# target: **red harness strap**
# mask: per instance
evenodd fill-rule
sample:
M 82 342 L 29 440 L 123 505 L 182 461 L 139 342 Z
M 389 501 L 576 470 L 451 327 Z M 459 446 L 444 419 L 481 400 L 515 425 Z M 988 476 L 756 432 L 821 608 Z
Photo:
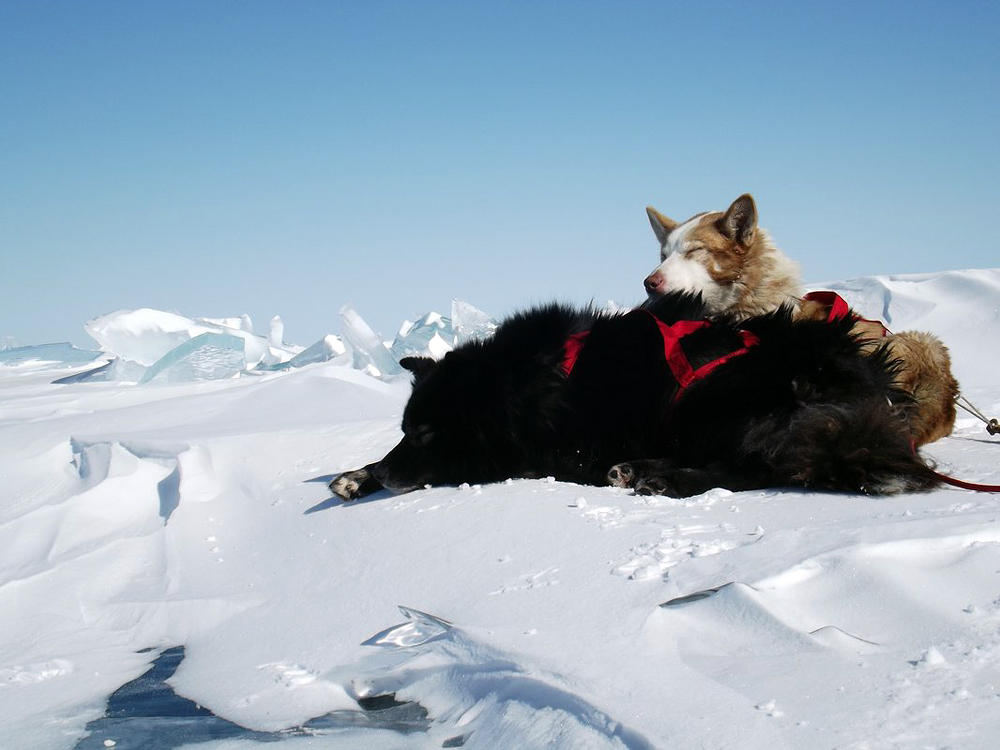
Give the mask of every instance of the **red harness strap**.
M 816 291 L 805 294 L 803 299 L 815 302 L 826 307 L 828 312 L 827 317 L 828 322 L 838 321 L 850 315 L 854 321 L 862 321 L 880 327 L 884 338 L 890 333 L 884 324 L 876 320 L 866 319 L 852 312 L 847 302 L 836 292 L 828 291 Z
M 715 369 L 735 357 L 746 353 L 750 347 L 759 343 L 759 337 L 748 331 L 738 331 L 744 346 L 695 369 L 692 365 L 682 349 L 681 340 L 686 336 L 710 325 L 710 321 L 704 320 L 691 321 L 683 320 L 669 325 L 654 317 L 663 339 L 666 360 L 672 374 L 679 385 L 680 389 L 684 389 L 705 377 Z
M 686 388 L 705 377 L 715 369 L 735 357 L 746 353 L 750 347 L 759 343 L 759 337 L 748 331 L 738 331 L 744 346 L 696 368 L 695 369 L 685 354 L 681 344 L 683 338 L 712 324 L 709 320 L 682 320 L 672 324 L 666 324 L 645 310 L 638 310 L 633 313 L 646 313 L 656 322 L 663 341 L 665 359 L 679 387 L 676 397 Z M 572 372 L 589 332 L 583 331 L 572 335 L 566 342 L 562 369 L 567 378 Z
M 571 335 L 564 346 L 564 358 L 562 364 L 562 369 L 565 376 L 568 377 L 574 368 L 585 341 L 591 331 L 583 331 L 578 333 Z

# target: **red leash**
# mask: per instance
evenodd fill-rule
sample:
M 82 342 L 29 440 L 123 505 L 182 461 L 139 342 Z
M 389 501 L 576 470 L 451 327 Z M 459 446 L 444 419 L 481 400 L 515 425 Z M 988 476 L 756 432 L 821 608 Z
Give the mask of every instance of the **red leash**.
M 985 492 L 996 493 L 1000 492 L 1000 485 L 988 485 L 969 482 L 946 475 L 928 467 L 931 474 L 943 483 L 962 489 L 979 492 Z M 911 450 L 914 456 L 919 459 L 919 455 L 914 441 L 911 439 Z
M 987 485 L 968 482 L 951 477 L 940 473 L 931 469 L 932 474 L 941 481 L 949 485 L 968 490 L 979 492 L 986 492 L 995 493 L 1000 492 L 1000 485 Z

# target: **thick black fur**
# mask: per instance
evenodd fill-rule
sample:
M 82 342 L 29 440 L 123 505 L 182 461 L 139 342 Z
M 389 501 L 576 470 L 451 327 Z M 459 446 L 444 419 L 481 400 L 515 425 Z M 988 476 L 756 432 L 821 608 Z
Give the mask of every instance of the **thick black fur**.
M 503 323 L 490 340 L 462 345 L 438 362 L 419 358 L 403 362 L 414 374 L 414 388 L 403 417 L 404 439 L 381 461 L 331 481 L 334 493 L 351 500 L 383 487 L 401 493 L 426 485 L 492 482 L 512 477 L 550 477 L 578 483 L 632 487 L 641 492 L 685 497 L 717 486 L 736 490 L 780 486 L 878 494 L 931 489 L 938 481 L 911 447 L 904 417 L 909 404 L 891 385 L 895 367 L 884 351 L 864 356 L 850 331 L 852 322 L 794 321 L 786 309 L 735 324 L 724 319 L 684 339 L 685 351 L 695 367 L 738 346 L 738 327 L 755 333 L 760 342 L 680 393 L 665 360 L 662 340 L 653 315 L 667 323 L 704 318 L 700 299 L 677 293 L 647 302 L 646 311 L 610 315 L 552 305 L 517 314 Z M 561 370 L 567 340 L 573 333 L 591 331 L 569 378 Z

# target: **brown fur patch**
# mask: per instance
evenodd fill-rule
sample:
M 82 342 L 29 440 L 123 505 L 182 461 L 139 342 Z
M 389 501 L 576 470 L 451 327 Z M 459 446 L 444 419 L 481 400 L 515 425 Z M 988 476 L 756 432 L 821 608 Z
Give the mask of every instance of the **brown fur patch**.
M 916 445 L 922 445 L 939 439 L 952 433 L 956 416 L 955 400 L 959 392 L 959 386 L 951 371 L 950 356 L 946 346 L 936 337 L 926 332 L 909 331 L 891 335 L 887 339 L 892 356 L 901 360 L 904 365 L 898 376 L 898 386 L 912 395 L 916 406 L 909 420 L 911 435 Z
M 718 229 L 726 214 L 722 212 L 705 214 L 696 228 L 691 230 L 689 244 L 702 247 L 708 257 L 705 265 L 712 280 L 721 285 L 733 285 L 737 298 L 728 312 L 738 317 L 747 317 L 775 309 L 799 294 L 798 269 L 773 246 L 766 232 L 756 228 L 751 241 L 747 246 L 722 234 Z
M 814 320 L 823 320 L 827 319 L 829 312 L 827 306 L 820 302 L 815 300 L 805 299 L 798 299 L 794 315 L 795 319 Z
M 717 283 L 726 285 L 734 283 L 742 277 L 751 250 L 744 247 L 722 235 L 718 230 L 718 222 L 723 217 L 719 211 L 704 215 L 695 227 L 691 229 L 687 237 L 685 253 L 691 255 L 703 254 L 705 258 L 703 263 L 712 279 Z
M 884 335 L 881 323 L 858 318 L 852 332 L 861 339 L 867 351 L 872 352 L 883 345 L 888 346 L 889 358 L 900 361 L 900 368 L 895 379 L 895 385 L 914 399 L 907 420 L 914 445 L 920 446 L 937 440 L 952 433 L 956 416 L 955 400 L 959 392 L 959 386 L 951 371 L 950 356 L 946 347 L 936 336 L 923 332 L 910 331 Z M 829 311 L 826 306 L 814 300 L 800 300 L 796 315 L 797 319 L 826 320 Z

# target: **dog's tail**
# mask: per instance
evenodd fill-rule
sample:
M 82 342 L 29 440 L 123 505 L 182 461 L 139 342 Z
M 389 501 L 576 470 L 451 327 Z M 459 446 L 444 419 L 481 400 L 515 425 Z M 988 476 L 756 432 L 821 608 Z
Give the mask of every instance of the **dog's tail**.
M 908 430 L 899 407 L 879 399 L 872 399 L 860 408 L 825 404 L 811 405 L 796 412 L 787 428 L 780 431 L 781 437 L 776 440 L 773 432 L 767 443 L 769 448 L 766 460 L 774 472 L 776 481 L 809 488 L 883 495 L 928 491 L 940 485 L 940 479 L 912 447 Z M 754 441 L 753 434 L 746 438 Z

